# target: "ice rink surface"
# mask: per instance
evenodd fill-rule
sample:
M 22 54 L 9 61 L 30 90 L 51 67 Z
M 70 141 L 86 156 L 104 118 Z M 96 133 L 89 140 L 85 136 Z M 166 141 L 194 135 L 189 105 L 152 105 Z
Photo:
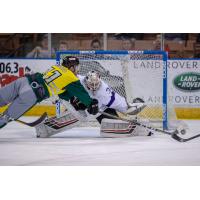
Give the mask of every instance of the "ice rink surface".
M 139 166 L 179 166 L 190 165 L 188 166 L 200 165 L 200 138 L 184 143 L 180 143 L 174 140 L 169 136 L 155 133 L 154 135 L 149 137 L 145 136 L 140 136 L 124 138 L 101 138 L 99 134 L 99 128 L 86 127 L 82 128 L 75 128 L 56 135 L 50 138 L 36 138 L 35 129 L 23 125 L 16 122 L 12 122 L 2 129 L 0 131 L 0 165 L 3 166 Z M 196 134 L 200 129 L 200 125 L 199 121 L 187 121 L 191 129 L 195 130 Z M 22 118 L 23 120 L 31 121 L 35 118 Z M 185 136 L 192 136 L 189 133 Z

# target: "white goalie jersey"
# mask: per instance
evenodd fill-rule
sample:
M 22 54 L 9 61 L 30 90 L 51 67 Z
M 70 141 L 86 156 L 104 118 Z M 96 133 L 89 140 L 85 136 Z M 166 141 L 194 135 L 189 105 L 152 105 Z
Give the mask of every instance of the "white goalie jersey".
M 105 82 L 101 80 L 101 84 L 97 91 L 93 91 L 89 90 L 86 85 L 84 81 L 85 76 L 77 75 L 80 80 L 81 83 L 89 94 L 91 98 L 93 98 L 98 99 L 99 105 L 99 109 L 100 111 L 104 111 L 107 108 L 112 108 L 116 110 L 117 111 L 122 112 L 126 112 L 126 111 L 128 108 L 128 106 L 124 97 L 121 96 L 117 93 L 112 90 Z

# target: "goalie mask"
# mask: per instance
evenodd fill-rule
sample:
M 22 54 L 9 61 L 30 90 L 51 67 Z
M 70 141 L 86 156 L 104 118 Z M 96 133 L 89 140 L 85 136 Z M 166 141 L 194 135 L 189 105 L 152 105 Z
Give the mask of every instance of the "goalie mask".
M 95 91 L 100 87 L 101 83 L 101 79 L 99 73 L 98 73 L 94 71 L 89 71 L 91 72 L 88 72 L 84 80 L 85 83 L 89 90 L 94 91 Z

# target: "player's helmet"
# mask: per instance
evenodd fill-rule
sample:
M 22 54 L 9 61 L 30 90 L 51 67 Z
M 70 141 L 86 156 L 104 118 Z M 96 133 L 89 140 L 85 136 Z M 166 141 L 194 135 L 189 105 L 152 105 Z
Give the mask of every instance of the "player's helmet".
M 100 87 L 101 83 L 101 79 L 99 73 L 94 71 L 89 71 L 91 72 L 88 72 L 84 80 L 85 83 L 89 90 L 94 91 L 95 91 Z
M 67 56 L 63 58 L 61 65 L 65 67 L 69 68 L 79 65 L 79 59 L 77 57 L 71 56 Z

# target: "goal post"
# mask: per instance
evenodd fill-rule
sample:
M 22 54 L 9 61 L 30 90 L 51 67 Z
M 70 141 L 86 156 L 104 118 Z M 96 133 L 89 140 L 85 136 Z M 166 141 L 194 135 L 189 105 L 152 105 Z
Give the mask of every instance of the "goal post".
M 167 53 L 164 51 L 125 51 L 121 50 L 113 51 L 115 50 L 106 51 L 102 50 L 94 51 L 82 51 L 74 50 L 72 51 L 60 51 L 56 52 L 56 62 L 59 66 L 64 57 L 68 55 L 72 55 L 78 57 L 80 62 L 80 69 L 79 73 L 82 75 L 86 75 L 88 71 L 94 70 L 99 72 L 101 76 L 102 80 L 108 83 L 110 87 L 121 95 L 125 97 L 127 101 L 131 103 L 135 98 L 142 98 L 148 105 L 140 115 L 141 118 L 146 118 L 150 120 L 158 120 L 161 122 L 163 129 L 168 129 L 168 124 L 170 117 L 170 112 L 168 105 L 167 70 Z

